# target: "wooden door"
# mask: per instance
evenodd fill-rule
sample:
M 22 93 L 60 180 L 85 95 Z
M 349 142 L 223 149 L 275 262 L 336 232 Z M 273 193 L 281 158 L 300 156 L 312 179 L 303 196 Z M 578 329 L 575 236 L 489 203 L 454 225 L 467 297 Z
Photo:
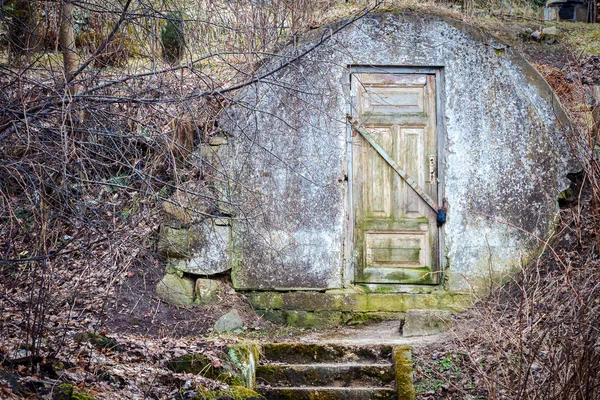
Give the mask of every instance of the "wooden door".
M 355 282 L 374 283 L 435 284 L 439 283 L 438 264 L 438 229 L 436 223 L 437 213 L 421 198 L 360 133 L 353 130 L 352 162 L 353 168 L 354 239 L 356 259 L 355 268 Z M 350 76 L 353 96 L 352 117 L 369 132 L 385 153 L 403 169 L 421 189 L 433 199 L 438 200 L 436 105 L 435 75 L 423 74 L 405 74 L 355 73 Z

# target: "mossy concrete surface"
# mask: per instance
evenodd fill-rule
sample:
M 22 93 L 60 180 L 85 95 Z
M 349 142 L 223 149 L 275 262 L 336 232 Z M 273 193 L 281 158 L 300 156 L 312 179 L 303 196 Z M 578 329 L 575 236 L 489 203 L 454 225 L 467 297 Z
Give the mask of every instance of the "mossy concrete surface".
M 269 399 L 325 399 L 330 400 L 334 399 L 355 400 L 378 399 L 411 400 L 415 398 L 411 352 L 410 346 L 370 345 L 343 345 L 331 343 L 320 343 L 286 342 L 284 343 L 266 343 L 261 346 L 261 362 L 256 371 L 257 391 Z
M 413 382 L 413 376 L 412 357 L 411 348 L 408 346 L 395 346 L 393 352 L 393 359 L 395 374 L 396 385 L 398 393 L 398 400 L 414 400 L 416 394 Z
M 431 293 L 360 293 L 349 291 L 331 291 L 327 292 L 305 291 L 285 292 L 266 291 L 262 292 L 246 292 L 245 294 L 253 306 L 258 309 L 283 310 L 326 311 L 365 312 L 405 312 L 412 309 L 435 309 L 456 312 L 462 311 L 472 304 L 472 297 L 465 294 L 447 292 Z
M 219 400 L 223 399 L 242 400 L 256 400 L 265 399 L 264 397 L 253 390 L 246 388 L 242 386 L 237 386 L 233 385 L 228 390 L 208 391 L 204 391 L 193 397 L 192 400 Z
M 342 345 L 327 343 L 284 343 L 271 343 L 262 345 L 261 352 L 264 361 L 289 364 L 327 363 L 338 362 L 345 360 L 368 363 L 378 363 L 390 359 L 392 354 L 393 346 L 383 345 L 370 345 L 366 346 L 350 345 Z
M 55 391 L 53 398 L 55 400 L 95 400 L 95 398 L 77 390 L 75 385 L 70 384 L 66 383 L 58 386 Z
M 258 344 L 253 342 L 248 342 L 246 343 L 242 343 L 231 345 L 227 348 L 227 354 L 235 366 L 239 369 L 241 377 L 246 388 L 253 389 L 256 384 L 256 371 L 258 362 L 260 355 L 260 349 Z
M 273 365 L 259 365 L 257 369 L 257 379 L 263 384 L 273 386 L 288 386 L 292 387 L 305 386 L 315 386 L 324 387 L 328 386 L 341 387 L 356 387 L 360 386 L 371 387 L 390 387 L 394 385 L 395 379 L 395 375 L 392 369 L 386 364 L 346 365 L 286 365 L 288 366 L 272 364 Z
M 266 319 L 276 323 L 305 328 L 327 328 L 345 324 L 351 325 L 393 318 L 401 319 L 403 313 L 409 310 L 418 309 L 433 309 L 452 312 L 458 312 L 462 311 L 472 304 L 473 299 L 469 295 L 445 292 L 427 293 L 360 293 L 349 291 L 312 292 L 314 291 L 278 292 L 245 292 L 254 309 Z

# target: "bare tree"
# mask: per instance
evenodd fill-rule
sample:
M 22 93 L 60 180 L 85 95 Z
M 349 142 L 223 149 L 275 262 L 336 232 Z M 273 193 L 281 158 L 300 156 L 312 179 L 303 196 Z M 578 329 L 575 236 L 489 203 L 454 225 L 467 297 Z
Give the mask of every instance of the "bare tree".
M 59 43 L 63 58 L 64 69 L 66 81 L 70 81 L 78 63 L 78 56 L 75 44 L 75 36 L 73 22 L 73 3 L 69 0 L 60 0 L 60 7 L 59 32 Z

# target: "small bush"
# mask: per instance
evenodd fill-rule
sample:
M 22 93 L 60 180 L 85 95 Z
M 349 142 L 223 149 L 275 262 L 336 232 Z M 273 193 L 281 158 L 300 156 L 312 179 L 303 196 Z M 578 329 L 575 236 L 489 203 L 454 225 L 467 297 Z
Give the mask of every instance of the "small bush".
M 19 59 L 38 47 L 40 40 L 40 35 L 38 31 L 38 26 L 36 5 L 29 1 L 25 0 L 16 0 L 7 4 L 4 11 L 7 18 L 7 30 L 6 37 L 9 47 L 10 54 L 15 58 Z
M 161 40 L 163 52 L 163 57 L 166 62 L 173 64 L 179 62 L 183 56 L 185 45 L 184 22 L 183 17 L 181 12 L 177 11 L 178 12 L 171 12 L 167 14 L 167 22 L 161 32 Z

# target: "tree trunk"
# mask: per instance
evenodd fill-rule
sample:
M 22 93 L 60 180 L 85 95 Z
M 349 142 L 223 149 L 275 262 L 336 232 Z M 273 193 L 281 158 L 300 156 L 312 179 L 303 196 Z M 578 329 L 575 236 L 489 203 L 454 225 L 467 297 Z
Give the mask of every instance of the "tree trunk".
M 63 55 L 64 71 L 67 82 L 71 78 L 72 74 L 77 68 L 78 60 L 75 43 L 75 35 L 73 25 L 73 5 L 70 0 L 61 0 L 60 16 L 59 43 L 60 49 Z

